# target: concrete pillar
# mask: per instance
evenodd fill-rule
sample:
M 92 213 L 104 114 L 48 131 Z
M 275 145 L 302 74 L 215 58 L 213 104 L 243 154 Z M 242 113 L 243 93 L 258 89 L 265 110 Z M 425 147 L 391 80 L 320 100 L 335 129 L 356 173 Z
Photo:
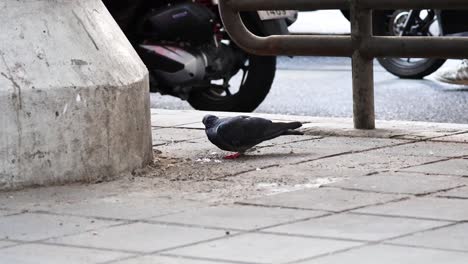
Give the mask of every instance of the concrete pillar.
M 0 2 L 0 190 L 28 186 L 57 184 L 74 181 L 91 181 L 108 178 L 140 168 L 148 163 L 152 157 L 148 77 L 146 68 L 100 0 L 9 0 Z

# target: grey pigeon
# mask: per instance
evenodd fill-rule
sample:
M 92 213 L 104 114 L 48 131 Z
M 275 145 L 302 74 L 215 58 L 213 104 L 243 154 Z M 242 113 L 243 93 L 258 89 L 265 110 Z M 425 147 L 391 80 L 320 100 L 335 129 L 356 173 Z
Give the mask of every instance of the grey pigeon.
M 277 123 L 267 119 L 255 117 L 243 116 L 230 117 L 221 119 L 213 115 L 205 115 L 202 122 L 205 126 L 205 131 L 209 140 L 220 149 L 227 151 L 237 152 L 236 154 L 224 157 L 228 159 L 236 158 L 254 146 L 264 141 L 269 140 L 284 135 L 303 135 L 302 132 L 293 130 L 302 126 L 303 125 L 299 122 Z

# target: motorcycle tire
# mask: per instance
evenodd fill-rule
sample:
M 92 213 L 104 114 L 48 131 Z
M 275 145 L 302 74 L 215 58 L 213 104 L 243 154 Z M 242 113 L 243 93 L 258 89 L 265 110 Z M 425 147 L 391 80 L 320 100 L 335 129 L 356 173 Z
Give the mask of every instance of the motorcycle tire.
M 435 72 L 445 63 L 446 59 L 436 59 L 432 58 L 428 59 L 421 59 L 420 61 L 410 62 L 409 60 L 401 58 L 392 58 L 376 58 L 382 67 L 392 74 L 403 79 L 421 79 Z M 389 25 L 392 15 L 396 11 L 392 10 L 380 10 L 373 13 L 373 29 L 374 35 L 382 35 L 384 36 L 393 35 L 389 33 Z
M 238 91 L 230 95 L 222 95 L 213 91 L 210 87 L 194 90 L 190 95 L 188 99 L 189 104 L 197 110 L 216 111 L 243 112 L 253 112 L 263 101 L 269 92 L 275 76 L 276 68 L 276 57 L 266 56 L 257 56 L 248 54 L 248 58 L 249 64 L 247 73 L 244 82 L 240 86 Z
M 425 59 L 419 63 L 417 62 L 411 63 L 399 58 L 379 58 L 377 59 L 381 66 L 389 72 L 398 77 L 404 79 L 421 79 L 435 72 L 445 63 L 446 59 Z

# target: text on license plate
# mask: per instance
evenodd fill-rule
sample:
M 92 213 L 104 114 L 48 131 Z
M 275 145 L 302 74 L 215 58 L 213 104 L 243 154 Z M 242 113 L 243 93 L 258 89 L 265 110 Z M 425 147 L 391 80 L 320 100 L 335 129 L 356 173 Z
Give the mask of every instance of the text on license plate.
M 259 16 L 261 20 L 268 20 L 284 18 L 295 16 L 294 15 L 298 12 L 294 10 L 269 10 L 267 11 L 258 11 Z

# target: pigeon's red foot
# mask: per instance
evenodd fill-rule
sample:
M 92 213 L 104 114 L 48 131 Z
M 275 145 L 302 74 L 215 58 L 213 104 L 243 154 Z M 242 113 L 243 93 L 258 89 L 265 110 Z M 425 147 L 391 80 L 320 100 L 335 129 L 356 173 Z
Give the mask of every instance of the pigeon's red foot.
M 234 154 L 225 156 L 223 159 L 236 159 L 241 156 L 241 153 L 236 153 Z

